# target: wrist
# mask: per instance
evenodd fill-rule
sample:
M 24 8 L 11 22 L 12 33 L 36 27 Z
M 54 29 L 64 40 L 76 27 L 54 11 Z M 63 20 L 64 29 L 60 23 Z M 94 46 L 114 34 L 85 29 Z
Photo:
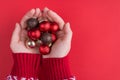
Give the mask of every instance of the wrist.
M 35 54 L 21 53 L 16 53 L 18 54 L 13 54 L 14 63 L 13 68 L 11 74 L 12 75 L 20 77 L 27 77 L 30 78 L 28 77 L 33 77 L 37 78 L 39 76 L 40 70 L 40 61 L 41 57 L 40 54 Z
M 61 53 L 62 52 L 58 53 L 60 52 L 56 53 L 51 53 L 53 52 L 50 53 L 46 55 L 42 55 L 43 60 L 44 59 L 49 58 L 65 58 L 68 54 L 68 52 L 66 53 L 67 52 Z
M 55 79 L 53 80 L 58 80 L 69 79 L 71 76 L 71 74 L 69 66 L 69 61 L 68 56 L 66 56 L 62 58 L 43 58 L 42 61 L 42 65 L 41 69 L 45 71 L 42 71 L 45 73 L 41 73 L 44 75 L 42 75 L 44 80 L 49 80 L 47 79 L 51 80 Z M 48 77 L 45 77 L 46 76 Z

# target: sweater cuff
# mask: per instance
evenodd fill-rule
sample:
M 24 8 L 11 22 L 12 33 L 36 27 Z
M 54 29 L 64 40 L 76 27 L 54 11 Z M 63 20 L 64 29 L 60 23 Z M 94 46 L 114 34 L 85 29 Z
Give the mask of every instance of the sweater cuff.
M 28 78 L 33 77 L 34 78 L 38 78 L 40 71 L 40 61 L 41 57 L 40 54 L 36 54 L 22 53 L 13 53 L 14 64 L 13 67 L 11 74 L 12 75 L 17 76 L 19 78 L 24 77 Z
M 71 76 L 72 78 L 71 73 L 69 67 L 68 60 L 68 56 L 67 56 L 63 58 L 44 58 L 42 62 L 42 70 L 44 70 L 43 77 L 44 75 L 44 80 L 54 80 L 52 79 L 57 80 L 69 79 Z

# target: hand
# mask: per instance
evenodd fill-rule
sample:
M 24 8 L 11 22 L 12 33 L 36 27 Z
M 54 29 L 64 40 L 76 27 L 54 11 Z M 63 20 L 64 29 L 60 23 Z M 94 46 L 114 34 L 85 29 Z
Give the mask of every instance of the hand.
M 39 8 L 35 8 L 37 9 L 33 9 L 26 13 L 22 19 L 19 25 L 19 23 L 16 23 L 15 28 L 13 32 L 11 40 L 10 47 L 13 53 L 35 53 L 33 54 L 38 53 L 39 53 L 39 49 L 35 48 L 31 49 L 32 48 L 28 48 L 25 46 L 25 42 L 27 37 L 27 31 L 25 30 L 26 26 L 26 20 L 28 20 L 30 18 L 35 17 L 36 18 L 41 17 L 41 12 Z
M 54 21 L 59 24 L 60 30 L 62 30 L 57 33 L 58 38 L 56 42 L 54 44 L 51 49 L 51 51 L 49 55 L 44 55 L 43 58 L 47 58 L 60 57 L 64 57 L 69 53 L 71 46 L 72 32 L 70 28 L 70 24 L 68 23 L 65 24 L 62 18 L 56 14 L 56 13 L 51 10 L 50 10 L 47 8 L 46 7 L 43 11 L 43 15 L 41 12 L 39 8 L 35 9 L 33 9 L 27 13 L 25 15 L 22 19 L 20 24 L 18 23 L 16 23 L 15 29 L 12 36 L 10 46 L 14 54 L 15 53 L 39 53 L 39 49 L 37 48 L 32 48 L 34 49 L 28 48 L 25 46 L 25 41 L 27 37 L 27 31 L 25 30 L 26 26 L 26 23 L 24 22 L 28 21 L 26 20 L 33 17 L 38 18 L 40 18 L 42 16 L 46 17 L 52 21 Z
M 43 16 L 46 17 L 52 21 L 56 22 L 59 26 L 60 30 L 57 34 L 58 39 L 57 40 L 53 45 L 51 49 L 51 50 L 50 54 L 46 55 L 43 55 L 43 58 L 59 58 L 64 57 L 69 53 L 71 46 L 72 32 L 70 26 L 70 24 L 68 23 L 65 24 L 62 18 L 53 11 L 48 9 L 49 8 L 45 8 L 43 11 Z

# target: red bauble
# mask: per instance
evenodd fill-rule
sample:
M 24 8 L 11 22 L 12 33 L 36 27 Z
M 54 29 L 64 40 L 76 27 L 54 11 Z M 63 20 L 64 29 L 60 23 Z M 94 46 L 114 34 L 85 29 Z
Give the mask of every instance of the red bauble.
M 50 29 L 50 22 L 46 21 L 42 21 L 44 22 L 41 22 L 39 26 L 41 32 L 42 31 L 49 31 Z
M 34 30 L 29 30 L 28 33 L 28 37 L 33 40 L 35 40 L 39 39 L 41 34 L 39 30 L 40 29 L 32 29 Z
M 57 23 L 53 22 L 52 21 L 50 29 L 52 31 L 50 32 L 54 32 L 58 31 L 59 27 Z
M 50 50 L 49 46 L 45 45 L 41 45 L 39 48 L 40 53 L 44 55 L 49 54 Z
M 57 38 L 55 34 L 51 34 L 52 36 L 52 42 L 55 42 Z

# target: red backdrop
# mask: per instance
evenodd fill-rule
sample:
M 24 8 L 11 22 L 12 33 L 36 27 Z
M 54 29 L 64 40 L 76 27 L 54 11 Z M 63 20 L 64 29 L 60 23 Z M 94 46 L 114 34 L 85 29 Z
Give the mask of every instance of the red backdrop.
M 1 0 L 0 3 L 0 80 L 4 80 L 4 79 L 8 73 L 9 74 L 12 67 L 13 61 L 10 49 L 9 47 L 11 35 L 14 28 L 15 23 L 20 21 L 20 20 L 25 13 L 32 8 L 34 8 L 38 7 L 42 9 L 46 6 L 51 9 L 57 12 L 66 22 L 69 21 L 74 34 L 73 33 L 72 48 L 70 53 L 71 63 L 70 61 L 71 68 L 74 74 L 77 78 L 77 80 L 120 80 L 120 1 L 114 0 L 5 0 Z

